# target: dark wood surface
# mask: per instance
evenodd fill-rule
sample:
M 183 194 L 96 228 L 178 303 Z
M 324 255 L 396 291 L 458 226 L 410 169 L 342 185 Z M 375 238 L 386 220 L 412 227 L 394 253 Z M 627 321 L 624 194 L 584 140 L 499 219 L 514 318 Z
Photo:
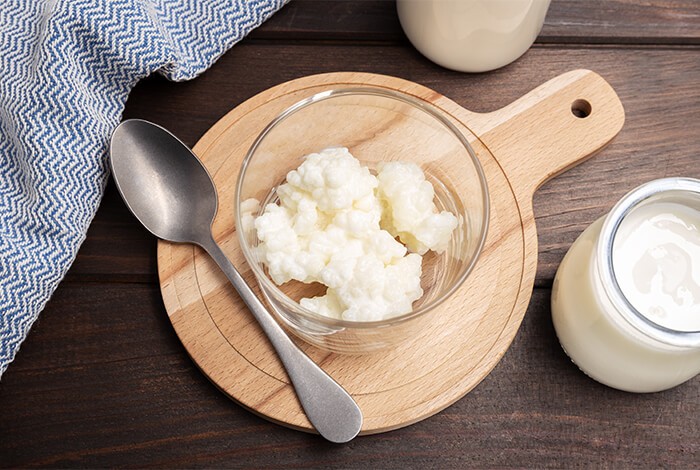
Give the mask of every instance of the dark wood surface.
M 550 319 L 549 298 L 552 279 L 559 262 L 577 235 L 632 187 L 658 177 L 678 175 L 700 177 L 700 3 L 694 0 L 610 1 L 554 0 L 538 43 L 521 60 L 493 73 L 470 75 L 444 70 L 420 56 L 402 35 L 392 1 L 294 1 L 221 58 L 210 70 L 191 82 L 172 83 L 156 76 L 145 80 L 131 93 L 124 116 L 149 119 L 166 126 L 191 145 L 228 110 L 264 89 L 293 78 L 326 71 L 355 70 L 395 75 L 432 87 L 474 112 L 499 108 L 557 74 L 580 67 L 596 70 L 614 86 L 626 108 L 627 121 L 620 135 L 596 157 L 545 184 L 534 197 L 540 247 L 536 285 L 528 312 L 514 343 L 494 371 L 468 395 L 438 415 L 398 431 L 360 438 L 344 446 L 329 445 L 319 438 L 270 424 L 227 399 L 197 370 L 178 341 L 167 318 L 157 285 L 156 241 L 131 217 L 111 183 L 74 265 L 46 307 L 0 383 L 0 466 L 93 467 L 348 467 L 375 468 L 554 467 L 700 467 L 700 377 L 662 394 L 634 395 L 609 389 L 587 378 L 572 365 L 560 349 Z

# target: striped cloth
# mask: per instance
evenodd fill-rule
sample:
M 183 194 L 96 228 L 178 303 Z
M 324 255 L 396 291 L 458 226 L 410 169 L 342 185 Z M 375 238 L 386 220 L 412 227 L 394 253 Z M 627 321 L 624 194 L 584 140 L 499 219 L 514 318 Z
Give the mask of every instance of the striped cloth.
M 108 175 L 106 153 L 109 136 L 119 122 L 128 94 L 138 80 L 156 71 L 175 81 L 191 79 L 205 70 L 223 53 L 282 6 L 288 0 L 0 0 L 0 378 L 12 360 L 33 323 L 73 261 L 100 202 Z

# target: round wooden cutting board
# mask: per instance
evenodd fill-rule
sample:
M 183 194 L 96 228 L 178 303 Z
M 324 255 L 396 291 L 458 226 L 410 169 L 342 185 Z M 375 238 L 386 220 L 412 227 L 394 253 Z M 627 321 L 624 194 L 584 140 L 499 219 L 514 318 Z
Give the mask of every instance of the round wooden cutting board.
M 598 75 L 588 70 L 576 70 L 554 78 L 505 108 L 485 115 L 469 112 L 439 93 L 417 84 L 397 78 L 363 73 L 332 73 L 301 78 L 264 91 L 229 112 L 203 136 L 194 149 L 215 180 L 219 198 L 219 210 L 213 226 L 214 236 L 250 285 L 258 287 L 238 245 L 234 219 L 234 197 L 237 175 L 246 152 L 263 127 L 282 111 L 303 98 L 325 90 L 370 85 L 401 91 L 439 107 L 468 138 L 484 169 L 490 193 L 491 208 L 487 240 L 481 256 L 469 278 L 434 317 L 435 321 L 417 336 L 388 351 L 359 356 L 338 355 L 322 351 L 298 340 L 299 345 L 355 398 L 364 415 L 362 434 L 378 433 L 405 426 L 435 414 L 468 393 L 494 368 L 513 340 L 527 307 L 533 287 L 537 260 L 537 237 L 532 207 L 532 194 L 544 181 L 598 151 L 618 133 L 624 122 L 624 110 L 614 90 Z M 160 241 L 158 247 L 158 266 L 164 303 L 175 330 L 196 364 L 223 392 L 252 411 L 275 422 L 298 429 L 314 431 L 305 416 L 275 352 L 225 276 L 203 251 L 193 246 Z

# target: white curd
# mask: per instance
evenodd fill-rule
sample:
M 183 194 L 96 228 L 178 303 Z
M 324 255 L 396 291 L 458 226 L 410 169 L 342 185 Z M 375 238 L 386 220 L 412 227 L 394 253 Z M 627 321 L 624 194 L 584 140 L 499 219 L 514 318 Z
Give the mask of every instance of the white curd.
M 457 225 L 457 218 L 448 211 L 437 212 L 433 201 L 435 194 L 432 184 L 426 180 L 422 170 L 416 164 L 399 162 L 391 162 L 380 166 L 377 177 L 379 181 L 378 194 L 382 203 L 383 211 L 381 222 L 382 227 L 402 241 L 412 251 L 422 255 L 431 250 L 441 253 L 446 250 L 450 235 Z
M 267 204 L 259 217 L 253 218 L 252 213 L 258 210 L 257 201 L 247 200 L 241 205 L 243 230 L 254 225 L 259 241 L 257 254 L 266 266 L 273 281 L 279 285 L 291 280 L 307 283 L 318 282 L 328 287 L 326 295 L 301 299 L 300 305 L 328 317 L 354 321 L 377 321 L 410 312 L 414 301 L 424 295 L 420 283 L 422 255 L 430 249 L 441 252 L 446 249 L 452 232 L 457 225 L 457 218 L 449 212 L 438 212 L 433 201 L 435 191 L 418 166 L 411 163 L 393 162 L 380 167 L 376 177 L 344 148 L 331 148 L 307 156 L 298 168 L 288 173 L 285 183 L 278 187 L 279 204 Z

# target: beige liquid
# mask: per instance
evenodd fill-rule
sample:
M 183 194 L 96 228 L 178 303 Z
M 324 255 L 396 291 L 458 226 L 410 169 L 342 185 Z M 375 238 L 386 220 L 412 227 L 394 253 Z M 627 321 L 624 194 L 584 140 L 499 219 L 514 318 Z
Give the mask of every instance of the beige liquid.
M 553 321 L 561 345 L 572 360 L 588 375 L 599 382 L 618 389 L 634 392 L 652 392 L 667 389 L 682 383 L 700 373 L 700 349 L 675 347 L 658 342 L 646 336 L 629 325 L 607 298 L 598 274 L 595 249 L 604 218 L 601 218 L 585 230 L 572 246 L 559 267 L 554 283 L 551 302 Z M 636 269 L 635 254 L 631 255 L 625 250 L 617 253 L 618 270 Z M 640 296 L 635 299 L 633 290 L 640 287 L 627 287 L 626 295 L 638 302 L 648 298 Z M 630 223 L 623 232 L 623 236 L 629 237 L 634 235 L 636 223 Z M 639 218 L 646 218 L 649 214 L 639 213 Z
M 397 0 L 397 10 L 402 27 L 412 44 L 424 55 L 441 66 L 460 71 L 471 72 L 481 72 L 496 69 L 513 61 L 525 53 L 532 44 L 541 30 L 550 0 Z
M 658 325 L 678 331 L 700 331 L 700 211 L 686 205 L 673 202 L 657 202 L 636 208 L 622 222 L 613 244 L 613 267 L 621 289 L 625 296 L 638 311 Z

